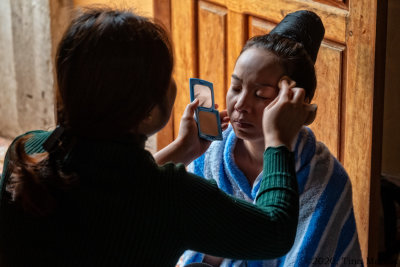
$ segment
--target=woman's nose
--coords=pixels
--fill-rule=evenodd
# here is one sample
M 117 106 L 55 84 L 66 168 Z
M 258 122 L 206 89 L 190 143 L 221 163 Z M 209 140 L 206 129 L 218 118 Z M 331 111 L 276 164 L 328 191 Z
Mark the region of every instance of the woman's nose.
M 250 104 L 248 99 L 248 95 L 246 93 L 242 93 L 238 96 L 237 101 L 234 107 L 235 109 L 236 110 L 240 112 L 248 112 L 249 110 Z

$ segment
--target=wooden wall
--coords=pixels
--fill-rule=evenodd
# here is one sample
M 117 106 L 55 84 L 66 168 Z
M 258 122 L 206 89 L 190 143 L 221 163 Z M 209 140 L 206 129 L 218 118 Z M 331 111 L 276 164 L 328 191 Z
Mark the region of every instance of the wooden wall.
M 85 6 L 95 4 L 103 4 L 108 5 L 112 7 L 133 8 L 134 11 L 141 15 L 151 17 L 153 16 L 153 1 L 151 0 L 73 0 L 75 6 Z
M 192 77 L 203 78 L 214 82 L 216 101 L 223 108 L 225 104 L 225 96 L 236 59 L 245 41 L 251 36 L 267 32 L 288 13 L 301 9 L 308 9 L 317 13 L 322 19 L 327 30 L 316 65 L 318 77 L 318 86 L 314 101 L 319 105 L 318 116 L 312 127 L 319 139 L 323 141 L 344 165 L 350 176 L 353 188 L 353 200 L 360 242 L 364 259 L 377 257 L 377 220 L 379 212 L 379 181 L 381 169 L 381 156 L 384 76 L 387 0 L 323 0 L 317 1 L 295 0 L 184 0 L 170 0 L 170 16 L 163 19 L 170 22 L 176 57 L 175 76 L 178 87 L 178 93 L 172 123 L 164 130 L 172 138 L 177 135 L 182 113 L 189 100 L 188 79 Z M 155 3 L 165 4 L 165 0 L 155 0 Z M 159 137 L 159 145 L 163 146 L 162 141 Z

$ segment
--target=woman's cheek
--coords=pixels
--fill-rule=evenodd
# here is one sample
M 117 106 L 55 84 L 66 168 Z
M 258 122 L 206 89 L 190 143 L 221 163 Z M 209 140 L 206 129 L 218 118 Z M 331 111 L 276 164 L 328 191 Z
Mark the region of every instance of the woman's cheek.
M 232 113 L 234 109 L 235 101 L 233 96 L 231 92 L 229 91 L 228 91 L 226 99 L 227 107 L 228 116 L 230 116 Z

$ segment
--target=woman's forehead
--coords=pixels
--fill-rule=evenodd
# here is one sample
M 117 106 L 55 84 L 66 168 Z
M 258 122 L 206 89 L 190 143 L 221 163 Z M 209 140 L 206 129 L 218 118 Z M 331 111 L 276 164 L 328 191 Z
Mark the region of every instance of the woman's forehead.
M 247 78 L 259 78 L 258 76 L 278 76 L 283 74 L 284 69 L 277 56 L 269 51 L 263 48 L 252 47 L 244 51 L 239 57 L 236 63 L 234 71 L 234 75 L 244 80 Z

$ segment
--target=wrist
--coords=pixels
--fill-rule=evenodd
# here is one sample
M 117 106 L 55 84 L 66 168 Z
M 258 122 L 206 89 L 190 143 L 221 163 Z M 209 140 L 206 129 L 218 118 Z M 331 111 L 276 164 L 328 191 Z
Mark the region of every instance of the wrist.
M 285 146 L 290 150 L 291 147 L 291 143 L 284 140 L 276 136 L 268 136 L 264 135 L 265 145 L 265 149 L 267 149 L 269 147 L 274 147 Z
M 178 138 L 173 141 L 175 148 L 176 146 L 176 152 L 182 160 L 182 164 L 183 163 L 186 165 L 193 161 L 196 157 L 194 152 L 193 149 L 192 145 L 188 145 L 182 137 L 176 137 Z

